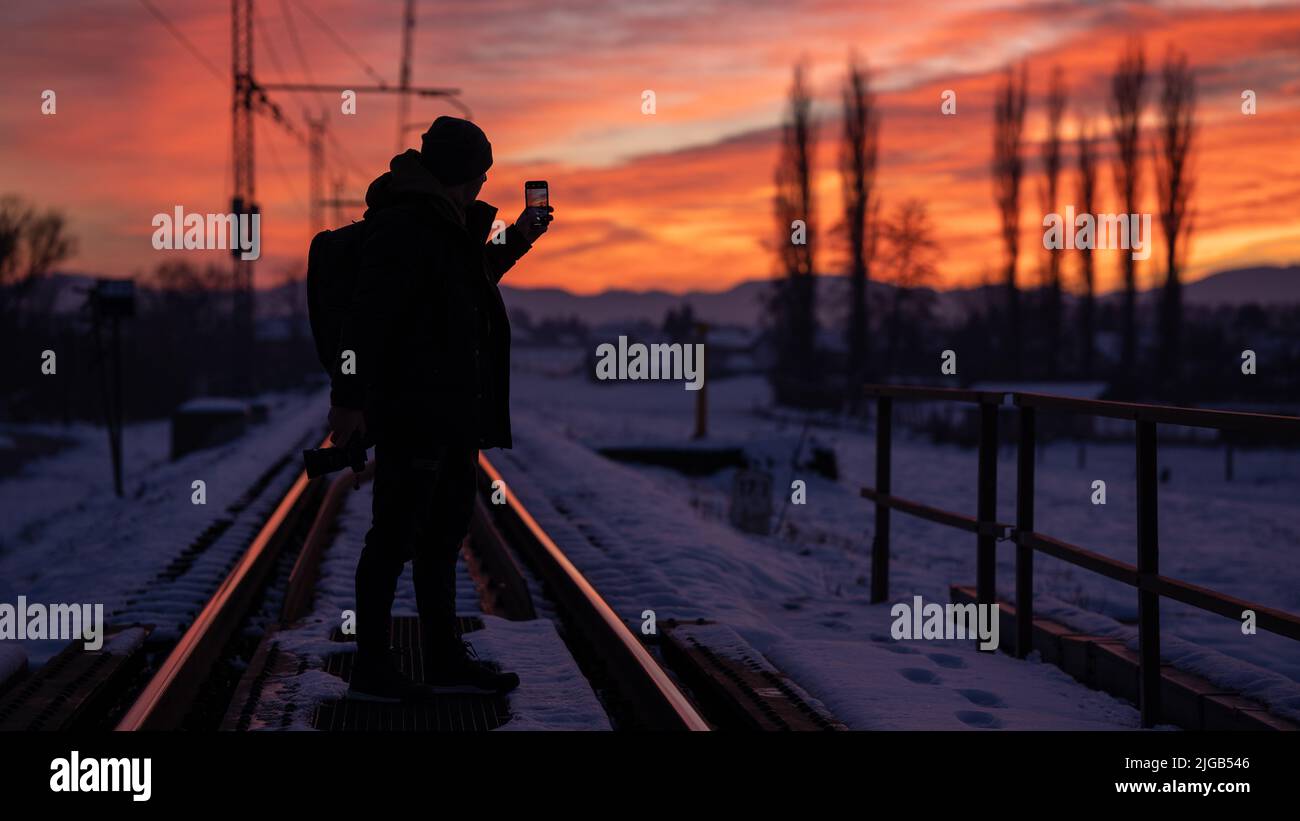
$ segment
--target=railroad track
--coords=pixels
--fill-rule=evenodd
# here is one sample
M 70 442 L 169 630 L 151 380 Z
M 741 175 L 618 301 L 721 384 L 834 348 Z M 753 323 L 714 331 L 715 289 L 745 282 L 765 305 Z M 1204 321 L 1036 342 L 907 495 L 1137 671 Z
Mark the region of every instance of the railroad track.
M 481 544 L 475 555 L 488 584 L 515 591 L 521 579 L 500 580 L 504 569 L 512 564 L 502 560 L 506 549 L 524 554 L 530 566 L 538 569 L 575 639 L 582 643 L 583 666 L 600 677 L 602 691 L 620 713 L 618 726 L 652 729 L 708 730 L 712 725 L 521 504 L 513 500 L 506 510 L 493 517 L 481 503 L 473 526 Z M 193 622 L 118 723 L 118 731 L 179 729 L 223 652 L 257 601 L 257 590 L 264 586 L 270 564 L 308 518 L 312 521 L 301 541 L 284 596 L 283 609 L 287 622 L 305 611 L 320 554 L 329 538 L 331 519 L 337 512 L 344 492 L 354 480 L 350 474 L 338 477 L 328 489 L 322 482 L 315 490 L 304 474 L 295 482 L 224 583 Z M 481 479 L 487 488 L 500 477 L 486 457 L 480 457 Z M 485 537 L 501 540 L 490 549 L 481 542 Z
M 115 727 L 120 731 L 159 730 L 178 730 L 192 711 L 208 679 L 246 619 L 260 603 L 260 595 L 276 561 L 298 535 L 300 549 L 309 543 L 310 530 L 302 537 L 304 526 L 314 518 L 324 496 L 328 480 L 323 477 L 313 480 L 301 472 L 220 586 L 167 655 Z
M 683 626 L 680 639 L 657 648 L 637 636 L 512 493 L 505 504 L 488 504 L 492 487 L 502 477 L 486 456 L 479 457 L 481 491 L 471 532 L 470 569 L 506 618 L 535 618 L 524 574 L 545 592 L 547 614 L 555 616 L 567 646 L 618 729 L 703 731 L 717 728 L 824 729 L 835 725 L 807 704 L 780 679 L 747 658 L 743 664 L 718 658 Z M 354 477 L 309 479 L 300 471 L 212 594 L 158 663 L 139 663 L 145 636 L 128 632 L 119 644 L 126 652 L 118 665 L 88 658 L 65 676 L 64 686 L 85 691 L 78 726 L 110 726 L 120 731 L 205 729 L 217 726 L 209 717 L 222 714 L 246 685 L 222 671 L 244 668 L 254 655 L 246 637 L 266 624 L 291 623 L 309 610 L 320 556 L 332 536 L 334 518 Z M 124 662 L 137 657 L 134 668 Z
M 263 471 L 232 504 L 168 562 L 151 580 L 128 597 L 124 606 L 108 614 L 104 647 L 98 652 L 85 652 L 80 642 L 73 642 L 33 675 L 8 683 L 0 697 L 0 730 L 30 730 L 111 729 L 160 668 L 159 661 L 170 658 L 179 645 L 195 640 L 195 625 L 212 617 L 212 602 L 221 597 L 245 594 L 248 584 L 231 584 L 239 576 L 247 576 L 250 568 L 244 567 L 251 555 L 262 557 L 251 569 L 260 570 L 267 558 L 275 556 L 281 544 L 258 544 L 277 532 L 287 532 L 284 500 L 291 496 L 308 504 L 317 490 L 303 487 L 300 472 L 295 469 L 301 446 L 316 441 L 305 437 Z M 216 636 L 220 631 L 206 626 L 202 635 Z
M 483 505 L 481 511 L 499 510 L 488 525 L 499 534 L 503 545 L 525 555 L 525 561 L 536 571 L 554 600 L 569 632 L 565 640 L 589 678 L 597 677 L 605 685 L 607 709 L 613 704 L 615 726 L 643 729 L 710 730 L 711 724 L 679 686 L 513 494 L 507 492 L 505 505 Z M 490 495 L 495 483 L 505 481 L 485 455 L 479 454 L 480 482 L 484 495 Z
M 508 558 L 516 555 L 540 581 L 562 627 L 561 634 L 579 666 L 601 698 L 616 730 L 839 730 L 845 727 L 738 635 L 725 626 L 702 620 L 685 623 L 670 620 L 643 642 L 592 585 L 513 492 L 485 454 L 479 454 L 480 499 L 492 498 L 493 490 L 505 485 L 504 504 L 481 503 L 472 537 L 486 555 L 498 554 L 497 564 L 509 564 Z

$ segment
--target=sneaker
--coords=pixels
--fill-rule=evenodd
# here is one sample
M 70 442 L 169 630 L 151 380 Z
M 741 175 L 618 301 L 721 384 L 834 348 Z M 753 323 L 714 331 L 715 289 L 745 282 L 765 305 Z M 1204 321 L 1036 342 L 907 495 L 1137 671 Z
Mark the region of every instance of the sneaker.
M 518 675 L 512 672 L 501 672 L 478 659 L 474 649 L 466 642 L 462 642 L 462 649 L 458 652 L 454 651 L 427 665 L 426 681 L 433 691 L 439 693 L 477 694 L 488 695 L 503 694 L 516 688 L 520 682 Z
M 402 673 L 388 659 L 378 662 L 363 662 L 359 656 L 353 669 L 347 695 L 349 699 L 385 703 L 416 702 L 433 700 L 437 694 L 429 685 L 414 682 Z

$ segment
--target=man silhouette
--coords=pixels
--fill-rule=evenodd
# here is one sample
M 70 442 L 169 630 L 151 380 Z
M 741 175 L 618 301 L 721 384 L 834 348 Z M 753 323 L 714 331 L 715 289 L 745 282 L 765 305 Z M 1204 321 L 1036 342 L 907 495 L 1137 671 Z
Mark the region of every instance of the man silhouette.
M 354 351 L 355 374 L 333 376 L 329 420 L 334 444 L 343 445 L 357 432 L 376 443 L 373 518 L 356 571 L 357 654 L 348 693 L 355 698 L 389 701 L 425 699 L 438 692 L 504 693 L 519 684 L 516 674 L 499 672 L 479 662 L 455 630 L 456 561 L 474 506 L 478 449 L 512 446 L 508 406 L 510 327 L 497 282 L 548 228 L 552 208 L 525 208 L 515 224 L 505 229 L 503 242 L 487 242 L 497 209 L 476 199 L 492 163 L 491 145 L 481 129 L 467 120 L 441 116 L 423 136 L 421 151 L 404 151 L 369 188 L 358 285 L 342 329 L 340 350 Z M 410 680 L 396 668 L 389 651 L 391 611 L 397 581 L 407 560 L 412 561 L 424 663 L 424 684 Z

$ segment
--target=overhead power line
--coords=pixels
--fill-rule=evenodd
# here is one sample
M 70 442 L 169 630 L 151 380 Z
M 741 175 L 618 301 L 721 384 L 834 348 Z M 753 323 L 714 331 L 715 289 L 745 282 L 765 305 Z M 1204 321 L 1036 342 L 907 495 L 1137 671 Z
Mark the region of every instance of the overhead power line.
M 280 0 L 281 11 L 290 39 L 293 48 L 300 66 L 308 82 L 314 85 L 316 81 L 305 52 L 301 44 L 296 27 L 291 8 L 287 0 Z M 327 107 L 325 99 L 321 92 L 316 92 L 315 96 L 319 107 L 323 110 Z
M 326 138 L 335 152 L 335 160 L 342 165 L 345 175 L 356 177 L 363 184 L 368 181 L 367 175 L 360 170 L 354 158 L 344 145 L 336 137 L 333 131 L 326 132 Z
M 381 75 L 354 50 L 347 42 L 314 11 L 301 0 L 294 0 L 295 4 L 305 14 L 333 40 L 335 44 L 359 64 L 365 72 L 371 76 L 381 87 L 387 88 L 388 84 Z
M 141 4 L 162 24 L 173 37 L 219 81 L 224 83 L 228 81 L 229 77 L 223 73 L 210 61 L 197 48 L 175 25 L 168 17 L 149 0 L 140 0 Z
M 268 147 L 274 169 L 298 209 L 306 213 L 308 209 L 296 186 L 292 182 L 280 157 L 274 140 L 266 139 L 262 142 Z M 259 130 L 264 130 L 266 126 L 262 123 Z M 256 119 L 254 127 L 258 127 Z
M 263 36 L 257 41 L 261 44 L 273 66 L 281 78 L 287 78 L 288 75 L 279 59 L 278 53 L 275 48 L 273 40 L 269 37 Z M 258 27 L 265 32 L 268 28 L 258 6 L 254 6 L 254 17 Z

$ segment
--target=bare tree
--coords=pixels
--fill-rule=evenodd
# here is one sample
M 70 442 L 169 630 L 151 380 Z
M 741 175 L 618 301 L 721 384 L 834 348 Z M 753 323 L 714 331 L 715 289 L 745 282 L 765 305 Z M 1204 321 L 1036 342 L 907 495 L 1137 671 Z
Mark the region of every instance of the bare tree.
M 66 219 L 61 213 L 51 209 L 41 214 L 14 195 L 0 198 L 0 316 L 7 322 L 11 313 L 21 308 L 23 301 L 34 284 L 60 262 L 70 257 L 75 252 L 76 242 L 68 233 Z
M 31 209 L 16 196 L 6 196 L 0 199 L 0 286 L 10 286 L 16 279 L 21 263 L 22 242 L 25 235 L 26 226 L 31 218 Z
M 232 306 L 234 281 L 228 266 L 213 264 L 199 267 L 187 261 L 171 260 L 159 264 L 139 279 L 145 290 L 143 297 L 164 323 L 177 332 L 198 335 L 229 331 Z
M 890 307 L 889 330 L 889 365 L 891 373 L 897 373 L 898 352 L 903 330 L 904 320 L 918 289 L 928 285 L 936 274 L 935 264 L 939 251 L 925 203 L 913 197 L 901 203 L 882 229 L 893 288 Z
M 862 381 L 867 371 L 869 351 L 869 322 L 867 296 L 871 262 L 874 255 L 879 199 L 873 196 L 878 155 L 879 112 L 870 85 L 869 69 L 850 54 L 848 72 L 842 94 L 843 112 L 843 138 L 840 162 L 849 251 L 850 306 L 847 334 L 849 385 L 851 390 Z
M 1007 303 L 1009 340 L 1005 354 L 1010 362 L 1013 374 L 1019 377 L 1021 370 L 1021 328 L 1019 294 L 1016 278 L 1016 269 L 1019 247 L 1020 186 L 1024 164 L 1022 145 L 1024 118 L 1027 101 L 1027 67 L 1022 63 L 1019 74 L 1009 66 L 997 94 L 994 107 L 994 145 L 992 171 L 996 203 L 1000 213 L 1002 237 L 1007 256 L 1004 280 Z
M 1135 38 L 1129 42 L 1112 76 L 1111 85 L 1111 115 L 1112 137 L 1115 147 L 1114 174 L 1116 188 L 1127 214 L 1137 214 L 1140 177 L 1140 124 L 1146 76 L 1144 50 L 1141 40 Z M 1124 295 L 1122 319 L 1122 342 L 1120 364 L 1125 381 L 1129 381 L 1137 350 L 1136 299 L 1136 262 L 1130 252 L 1120 255 L 1123 263 Z
M 1094 249 L 1090 247 L 1078 248 L 1083 294 L 1080 312 L 1082 345 L 1081 358 L 1081 367 L 1084 378 L 1091 378 L 1094 372 L 1095 332 L 1095 268 Z M 1077 197 L 1081 213 L 1093 214 L 1097 198 L 1097 158 L 1094 138 L 1087 122 L 1081 120 L 1077 137 L 1078 189 Z M 1074 230 L 1068 226 L 1066 230 Z
M 1191 232 L 1190 198 L 1194 188 L 1195 180 L 1190 164 L 1191 149 L 1195 134 L 1195 80 L 1185 53 L 1179 52 L 1170 45 L 1163 67 L 1163 85 L 1160 103 L 1159 145 L 1153 149 L 1161 223 L 1166 239 L 1166 276 L 1160 306 L 1160 373 L 1174 382 L 1178 382 L 1182 318 L 1180 269 L 1187 238 Z
M 1059 65 L 1053 69 L 1046 101 L 1047 113 L 1047 132 L 1042 148 L 1042 158 L 1045 180 L 1042 196 L 1044 214 L 1057 212 L 1058 191 L 1062 160 L 1061 126 L 1067 100 L 1063 71 Z M 1062 291 L 1061 284 L 1061 249 L 1048 249 L 1043 320 L 1046 325 L 1048 374 L 1053 378 L 1059 375 L 1061 336 Z
M 814 264 L 815 236 L 814 201 L 812 190 L 812 156 L 815 145 L 815 125 L 812 118 L 812 97 L 806 85 L 804 64 L 795 67 L 789 98 L 789 114 L 783 128 L 781 150 L 776 175 L 775 211 L 777 219 L 777 246 L 784 276 L 774 290 L 770 306 L 776 322 L 778 386 L 805 379 L 815 371 L 814 353 L 815 335 L 815 273 Z

